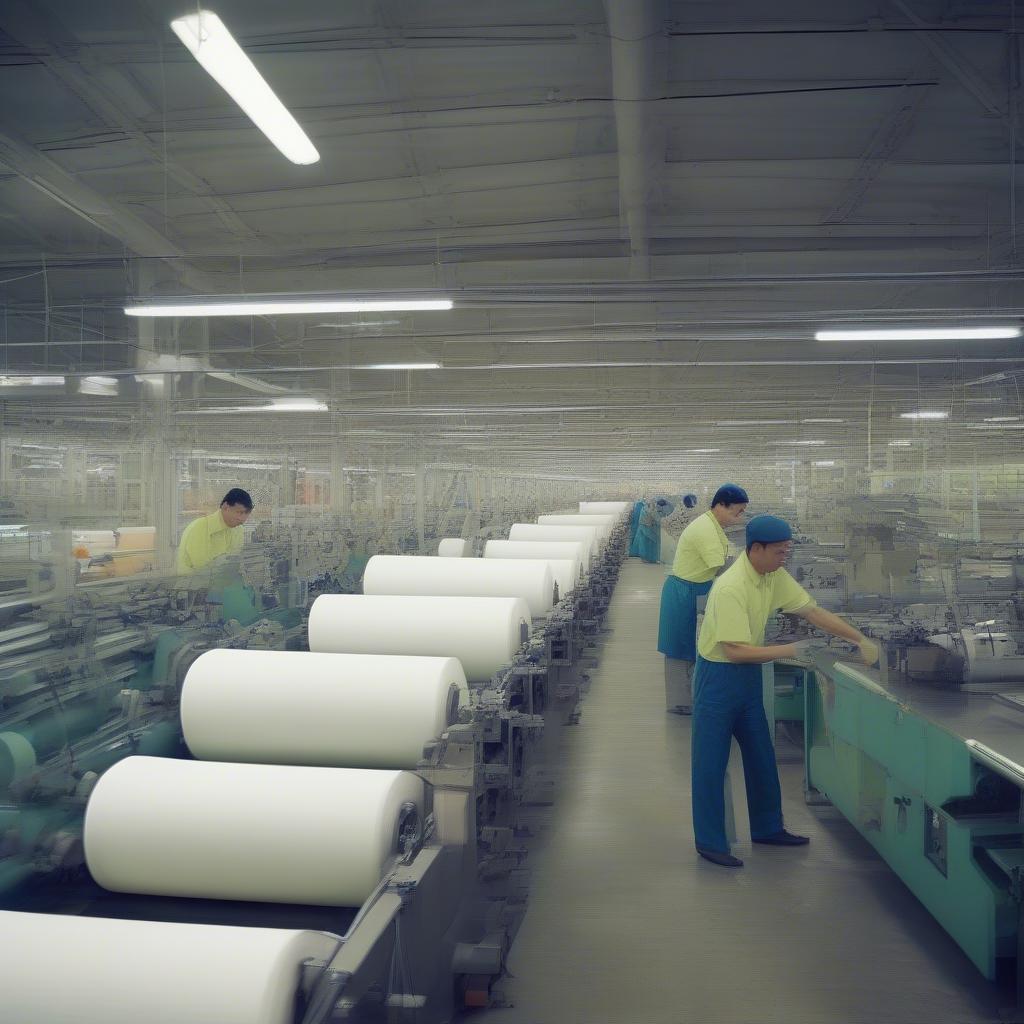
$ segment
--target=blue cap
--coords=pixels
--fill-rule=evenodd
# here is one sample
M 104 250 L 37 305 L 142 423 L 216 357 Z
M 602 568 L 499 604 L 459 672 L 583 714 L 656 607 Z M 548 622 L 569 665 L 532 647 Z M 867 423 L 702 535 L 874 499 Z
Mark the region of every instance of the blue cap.
M 734 504 L 746 504 L 750 502 L 747 493 L 743 488 L 731 483 L 727 483 L 719 487 L 712 499 L 711 506 L 713 508 L 719 504 L 731 505 Z
M 685 507 L 692 509 L 697 505 L 698 499 L 697 495 L 690 493 L 684 496 L 682 500 Z
M 767 544 L 792 540 L 792 531 L 788 522 L 778 517 L 770 515 L 760 515 L 750 519 L 746 526 L 746 545 L 748 549 L 754 543 Z

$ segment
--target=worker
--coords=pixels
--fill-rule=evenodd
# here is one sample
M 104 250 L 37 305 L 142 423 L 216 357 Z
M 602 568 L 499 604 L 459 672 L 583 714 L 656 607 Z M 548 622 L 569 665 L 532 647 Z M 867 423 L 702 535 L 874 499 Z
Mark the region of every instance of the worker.
M 645 504 L 643 500 L 638 500 L 634 504 L 631 514 L 628 557 L 639 556 L 638 542 L 638 533 L 640 526 L 640 522 L 645 510 Z
M 670 713 L 688 715 L 692 712 L 692 682 L 696 651 L 697 598 L 708 593 L 714 579 L 725 566 L 729 553 L 729 542 L 724 531 L 742 518 L 749 500 L 745 490 L 734 484 L 724 484 L 714 493 L 710 510 L 693 520 L 683 531 L 677 546 L 671 572 L 663 585 L 660 608 L 658 650 L 665 656 L 664 667 L 666 710 Z
M 731 854 L 725 831 L 724 810 L 724 781 L 733 735 L 738 741 L 742 755 L 752 842 L 776 846 L 802 846 L 810 840 L 784 829 L 780 786 L 773 745 L 762 700 L 761 665 L 779 659 L 802 659 L 810 641 L 764 646 L 765 628 L 769 617 L 779 610 L 797 615 L 819 629 L 858 645 L 860 660 L 869 667 L 878 661 L 879 647 L 838 616 L 821 609 L 783 567 L 792 547 L 792 530 L 785 520 L 768 514 L 751 518 L 746 527 L 746 551 L 714 582 L 699 635 L 694 685 L 692 752 L 692 787 L 693 821 L 697 852 L 711 863 L 741 868 L 743 861 Z
M 218 557 L 238 552 L 244 544 L 244 532 L 241 528 L 252 512 L 253 502 L 248 492 L 240 488 L 231 488 L 224 497 L 217 511 L 189 523 L 182 535 L 177 552 L 176 569 L 179 574 L 189 574 L 206 566 Z
M 661 538 L 660 520 L 661 510 L 656 500 L 637 502 L 634 508 L 633 522 L 636 530 L 632 534 L 629 555 L 639 557 L 645 562 L 653 564 L 660 562 Z M 636 514 L 639 507 L 639 516 Z

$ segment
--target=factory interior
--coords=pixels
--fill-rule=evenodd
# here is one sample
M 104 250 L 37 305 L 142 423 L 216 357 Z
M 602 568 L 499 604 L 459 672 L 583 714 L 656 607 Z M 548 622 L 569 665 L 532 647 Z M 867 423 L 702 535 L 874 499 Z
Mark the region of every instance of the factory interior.
M 1015 0 L 291 0 L 2 0 L 0 19 L 0 1018 L 7 1024 L 634 1024 L 1011 1024 L 1024 1018 L 1024 240 L 1018 228 L 1024 7 Z M 766 838 L 755 807 L 764 781 L 724 734 L 724 785 L 698 783 L 716 682 L 742 678 L 778 775 L 786 824 Z M 767 607 L 761 662 L 742 664 L 722 616 L 743 570 L 770 599 L 787 573 L 800 599 Z M 690 539 L 712 524 L 725 546 L 704 578 L 680 569 Z M 702 587 L 675 639 L 700 655 L 666 654 L 666 594 Z M 726 829 L 727 849 L 699 842 L 709 790 Z M 693 696 L 672 697 L 670 673 L 689 664 Z M 785 570 L 757 568 L 770 545 L 786 547 Z M 724 484 L 744 495 L 713 506 Z

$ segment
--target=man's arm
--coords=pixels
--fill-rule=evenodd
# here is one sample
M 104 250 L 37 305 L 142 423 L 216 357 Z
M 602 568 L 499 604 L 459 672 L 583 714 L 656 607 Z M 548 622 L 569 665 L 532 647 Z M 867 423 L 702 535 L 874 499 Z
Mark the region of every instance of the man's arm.
M 722 650 L 729 662 L 740 664 L 763 664 L 783 658 L 794 658 L 798 656 L 798 650 L 797 645 L 793 643 L 777 645 L 757 646 L 746 643 L 729 642 L 721 641 Z
M 810 606 L 790 613 L 800 617 L 822 631 L 849 641 L 857 645 L 859 649 L 861 660 L 868 666 L 875 664 L 879 659 L 879 647 L 854 627 L 837 615 L 816 606 Z

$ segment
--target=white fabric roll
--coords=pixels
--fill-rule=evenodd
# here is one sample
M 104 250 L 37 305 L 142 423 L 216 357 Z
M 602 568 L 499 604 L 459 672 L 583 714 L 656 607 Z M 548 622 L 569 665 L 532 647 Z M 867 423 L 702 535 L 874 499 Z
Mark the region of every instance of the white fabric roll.
M 180 713 L 185 740 L 194 757 L 203 760 L 361 768 L 416 768 L 425 744 L 446 730 L 451 698 L 463 703 L 469 698 L 465 676 L 456 658 L 316 653 L 284 651 L 216 649 L 202 654 L 189 669 L 181 694 Z
M 325 960 L 336 948 L 338 937 L 326 932 L 124 920 L 2 911 L 0 915 L 0 933 L 5 938 L 0 973 L 4 1021 L 8 1024 L 187 1024 L 293 1024 L 296 992 L 304 960 Z
M 515 523 L 509 530 L 509 540 L 516 541 L 576 541 L 584 543 L 587 550 L 587 565 L 595 558 L 603 545 L 603 540 L 596 526 L 570 526 Z
M 559 600 L 563 599 L 574 590 L 580 578 L 581 570 L 579 562 L 574 559 L 557 559 L 545 558 L 544 560 L 548 566 L 554 583 L 557 587 Z M 499 559 L 504 557 L 497 553 L 489 554 L 485 551 L 485 559 Z M 510 542 L 506 541 L 498 543 L 515 546 L 517 542 Z
M 549 613 L 553 604 L 553 579 L 547 563 L 541 560 L 500 560 L 464 559 L 456 561 L 436 557 L 377 555 L 370 559 L 364 571 L 363 588 L 365 595 L 519 597 L 527 602 L 532 616 L 539 617 Z
M 423 814 L 423 782 L 410 772 L 209 762 L 135 756 L 120 761 L 101 775 L 91 795 L 84 820 L 84 846 L 87 865 L 97 883 L 112 891 L 170 896 L 340 906 L 360 906 L 380 880 L 386 859 L 393 853 L 395 828 L 402 802 L 411 800 Z
M 619 518 L 628 509 L 632 507 L 632 503 L 621 501 L 581 501 L 579 504 L 579 514 L 612 514 Z
M 581 579 L 587 568 L 589 554 L 585 543 L 578 541 L 536 541 L 490 540 L 485 543 L 484 558 L 498 558 L 564 560 L 569 560 L 575 562 L 577 578 Z
M 604 539 L 610 537 L 619 517 L 612 515 L 551 514 L 539 515 L 537 522 L 542 525 L 587 526 L 595 525 L 598 529 L 600 536 Z
M 309 646 L 312 651 L 350 653 L 428 655 L 457 657 L 469 681 L 486 681 L 511 660 L 520 646 L 521 624 L 529 631 L 530 613 L 526 602 L 518 598 L 496 598 L 339 595 L 321 595 L 314 602 L 309 615 Z
M 445 538 L 439 542 L 437 554 L 440 557 L 463 557 L 467 556 L 468 541 L 461 538 Z

